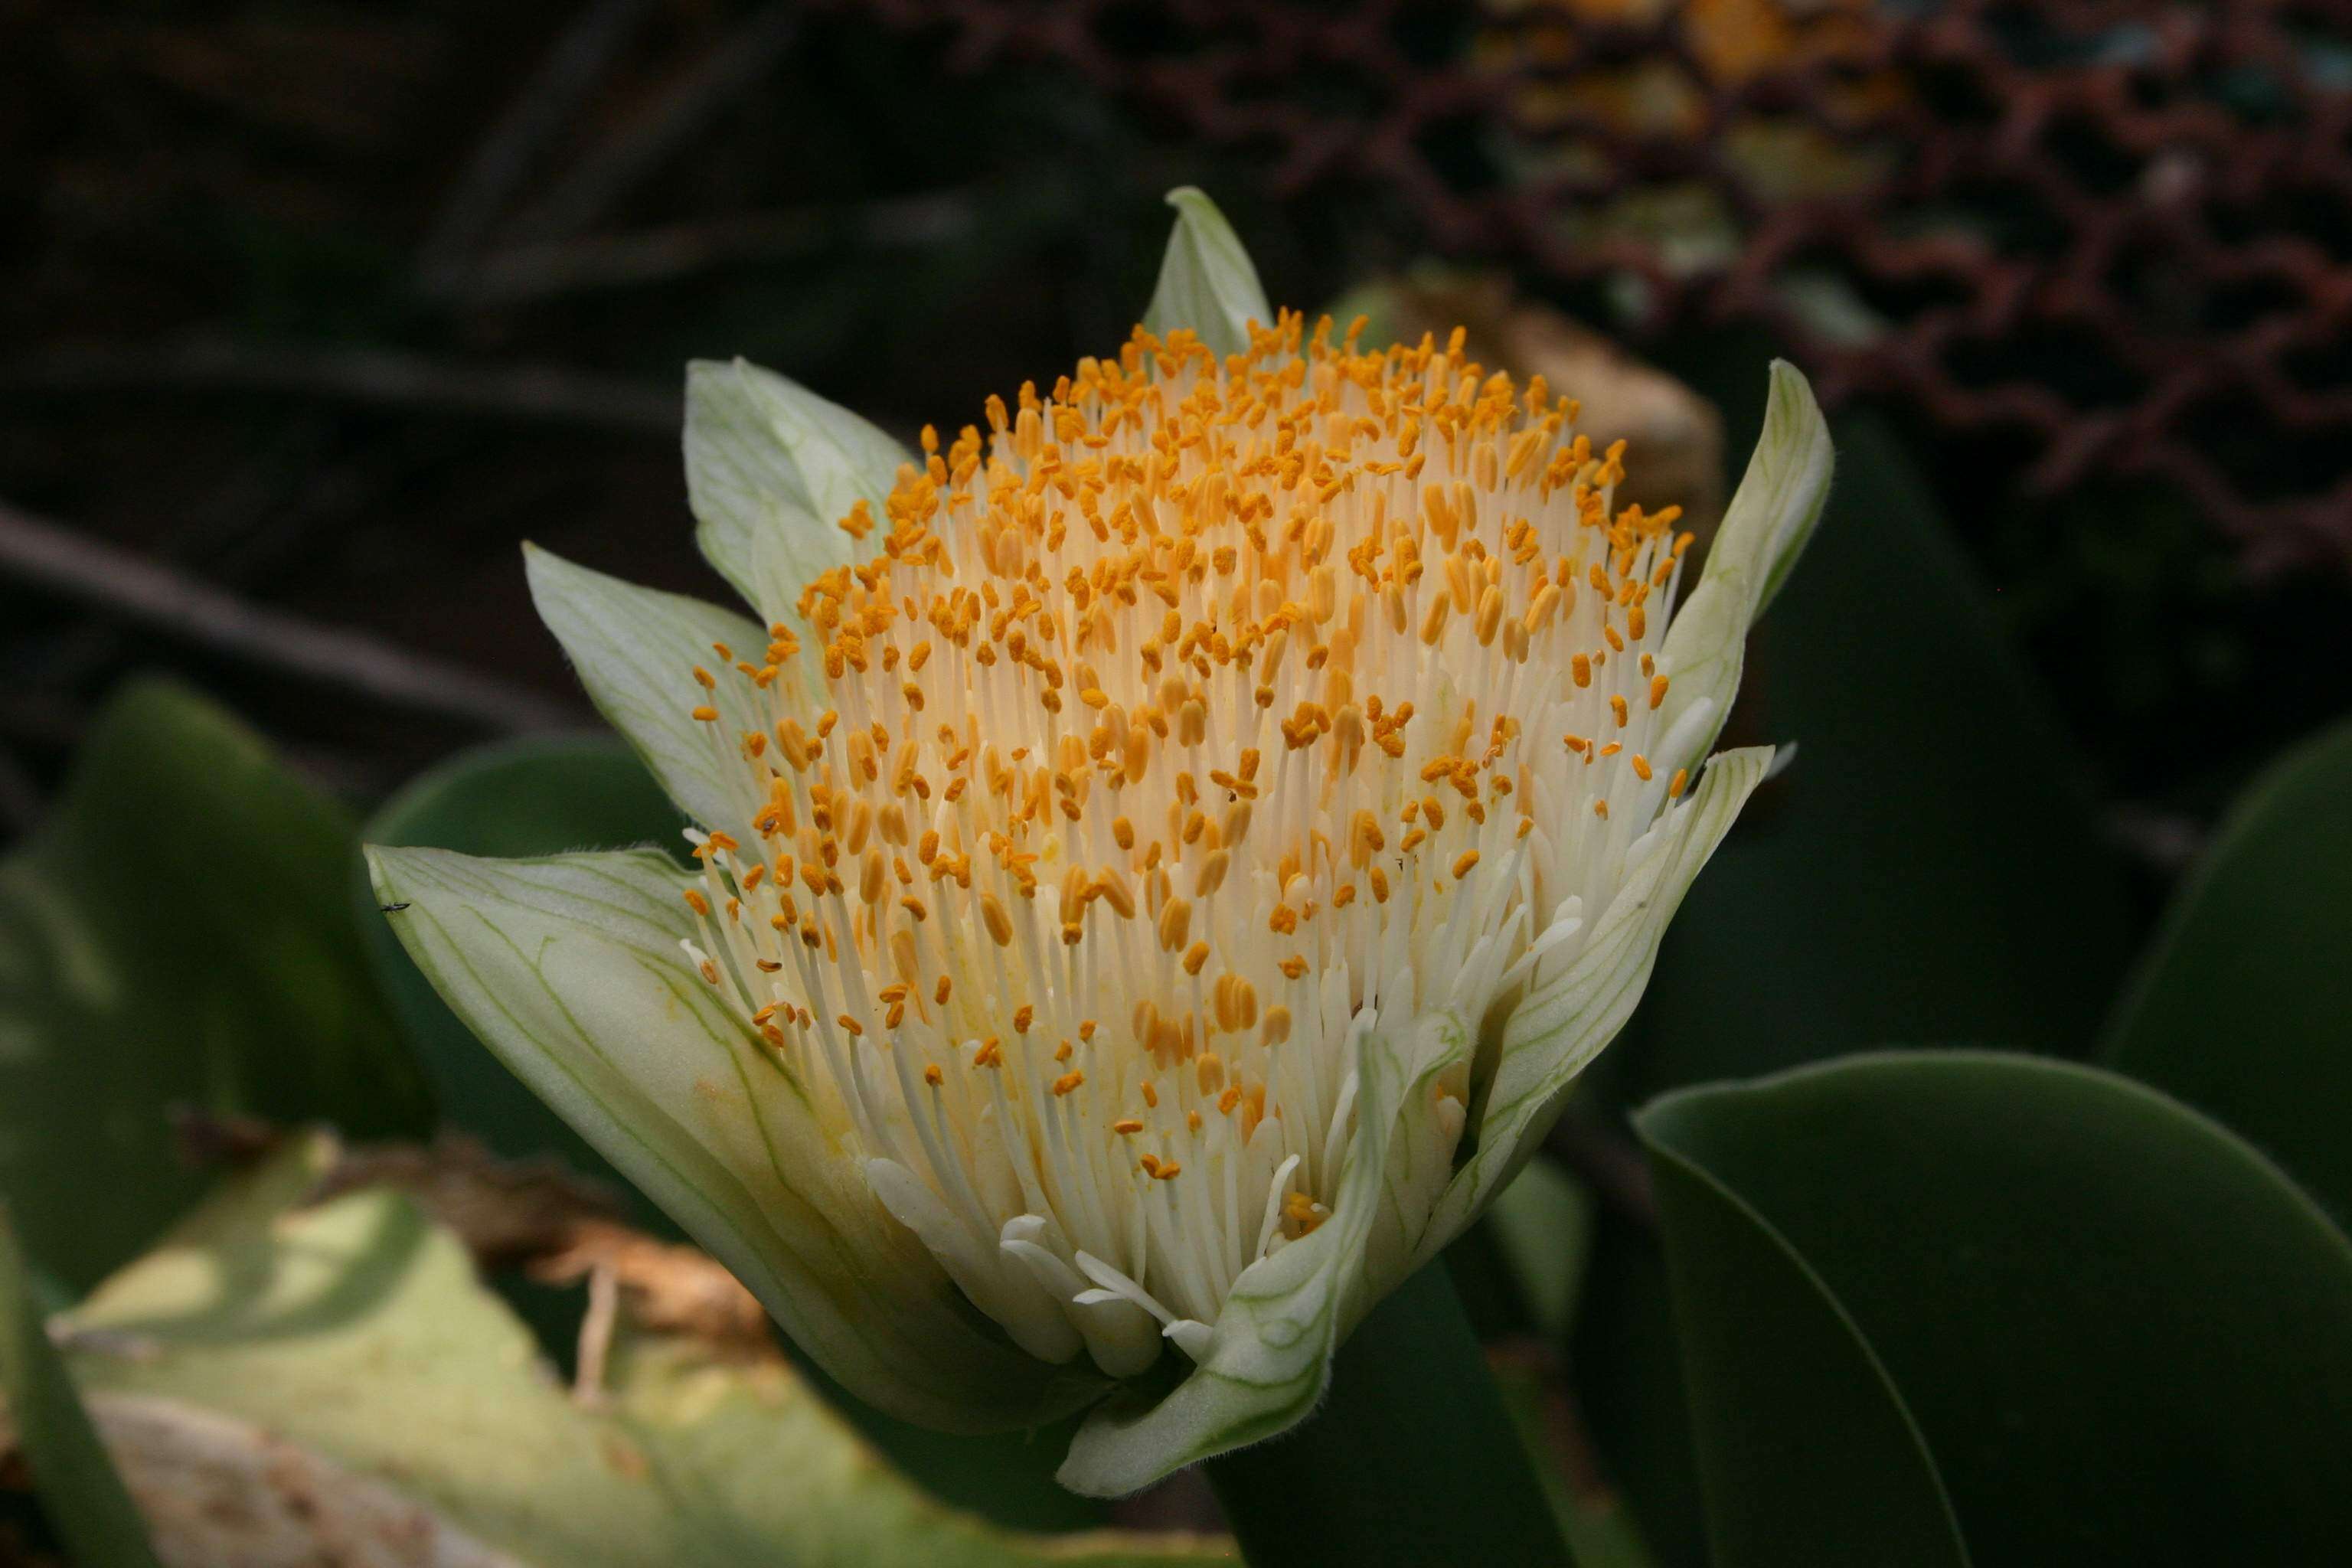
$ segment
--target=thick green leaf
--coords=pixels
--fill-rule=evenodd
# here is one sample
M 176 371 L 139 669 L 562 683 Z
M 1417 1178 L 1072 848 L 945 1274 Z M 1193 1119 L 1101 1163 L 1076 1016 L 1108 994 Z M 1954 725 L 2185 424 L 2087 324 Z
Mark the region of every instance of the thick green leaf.
M 398 1194 L 363 1191 L 295 1213 L 283 1206 L 315 1171 L 315 1145 L 228 1189 L 196 1224 L 106 1283 L 72 1318 L 76 1369 L 94 1393 L 147 1395 L 254 1423 L 292 1445 L 383 1483 L 532 1568 L 739 1568 L 751 1563 L 839 1564 L 937 1563 L 986 1568 L 1038 1563 L 1187 1565 L 1215 1560 L 1214 1543 L 1134 1536 L 1024 1537 L 932 1502 L 876 1458 L 780 1363 L 726 1359 L 690 1341 L 625 1342 L 614 1364 L 609 1409 L 583 1409 L 550 1378 L 523 1326 L 478 1284 L 464 1248 Z
M 362 830 L 364 842 L 442 847 L 480 856 L 509 858 L 652 845 L 668 853 L 683 867 L 688 864 L 682 818 L 652 773 L 617 739 L 602 733 L 496 742 L 462 752 L 421 773 L 381 806 Z
M 1143 324 L 1161 337 L 1179 327 L 1194 331 L 1208 346 L 1223 355 L 1246 351 L 1250 323 L 1270 329 L 1275 316 L 1244 246 L 1212 200 L 1197 188 L 1187 186 L 1170 192 L 1166 201 L 1179 213 Z
M 2344 1487 L 2344 1457 L 2352 1451 L 2352 1246 L 2278 1169 L 2220 1125 L 2147 1088 L 2097 1069 L 2034 1058 L 1975 1052 L 1905 1052 L 1851 1058 L 1746 1085 L 1684 1090 L 1642 1112 L 1679 1275 L 1675 1312 L 1694 1364 L 1748 1359 L 1736 1374 L 1692 1392 L 1782 1402 L 1776 1410 L 1708 1411 L 1700 1429 L 1744 1430 L 1831 1453 L 1853 1405 L 1816 1395 L 1797 1358 L 1818 1360 L 1824 1387 L 1850 1389 L 1850 1344 L 1784 1329 L 1789 1265 L 1801 1262 L 1876 1361 L 1918 1428 L 1977 1562 L 2004 1564 L 2314 1563 L 2352 1561 L 2352 1490 Z M 1797 1467 L 1778 1486 L 1710 1494 L 1718 1514 L 1730 1497 L 1792 1531 L 1874 1500 L 1824 1467 Z
M 1894 1039 L 1956 1043 L 1992 1039 L 2082 1052 L 2122 968 L 2129 923 L 2118 873 L 2101 849 L 2080 763 L 2039 691 L 2000 639 L 1975 575 L 1942 528 L 1924 483 L 1881 424 L 1851 416 L 1837 424 L 1838 475 L 1824 522 L 1750 644 L 1744 700 L 1731 736 L 1794 743 L 1797 755 L 1700 878 L 1664 942 L 1645 1009 L 1607 1066 L 1625 1075 L 1627 1098 L 1717 1078 L 1741 1077 Z
M 142 1521 L 100 1442 L 71 1378 L 47 1336 L 45 1320 L 5 1209 L 0 1209 L 0 1428 L 13 1428 L 50 1523 L 62 1542 L 81 1562 L 114 1568 L 152 1568 L 154 1558 Z
M 152 682 L 131 687 L 103 713 L 50 817 L 0 872 L 0 1194 L 12 1205 L 24 1247 L 68 1287 L 81 1289 L 151 1238 L 187 1203 L 188 1184 L 169 1130 L 175 1107 L 290 1122 L 326 1119 L 364 1136 L 423 1130 L 430 1102 L 370 975 L 345 900 L 353 833 L 342 811 L 278 765 L 257 737 L 187 690 Z
M 2344 1223 L 2352 1223 L 2352 725 L 2344 723 L 2278 761 L 2241 799 L 2174 906 L 2106 1036 L 2106 1062 L 2208 1111 L 2274 1157 Z
M 1715 1568 L 1868 1568 L 1895 1562 L 1916 1568 L 1964 1568 L 1969 1559 L 1938 1476 L 1910 1414 L 1852 1321 L 1811 1269 L 1762 1217 L 1700 1167 L 1654 1143 L 1653 1159 L 1709 1542 Z

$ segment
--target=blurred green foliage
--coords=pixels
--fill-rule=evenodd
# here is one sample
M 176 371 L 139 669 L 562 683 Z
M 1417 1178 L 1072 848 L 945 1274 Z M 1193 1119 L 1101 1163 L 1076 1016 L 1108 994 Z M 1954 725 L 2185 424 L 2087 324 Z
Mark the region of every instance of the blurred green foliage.
M 426 1089 L 368 971 L 344 889 L 357 839 L 345 810 L 288 771 L 238 722 L 182 688 L 158 682 L 134 685 L 110 707 L 41 829 L 0 867 L 0 1183 L 28 1254 L 70 1288 L 83 1289 L 144 1244 L 185 1206 L 191 1194 L 172 1132 L 175 1117 L 253 1118 L 282 1125 L 330 1120 L 359 1137 L 425 1132 L 432 1121 Z
M 541 1374 L 527 1330 L 479 1285 L 464 1246 L 396 1192 L 360 1191 L 296 1210 L 336 1152 L 326 1140 L 300 1140 L 221 1193 L 149 1255 L 112 1278 L 69 1316 L 74 1369 L 87 1390 L 249 1422 L 277 1441 L 393 1488 L 474 1539 L 537 1568 L 926 1563 L 991 1568 L 1049 1562 L 1117 1568 L 1187 1568 L 1216 1559 L 1215 1546 L 1105 1535 L 1070 1542 L 1009 1533 L 931 1500 L 873 1454 L 781 1363 L 719 1352 L 689 1335 L 627 1332 L 615 1346 L 604 1400 L 590 1407 Z
M 26 1467 L 47 1503 L 47 1519 L 60 1542 L 85 1562 L 121 1568 L 155 1568 L 143 1525 L 47 1333 L 47 1314 L 4 1207 L 0 1205 L 0 1413 L 15 1424 Z

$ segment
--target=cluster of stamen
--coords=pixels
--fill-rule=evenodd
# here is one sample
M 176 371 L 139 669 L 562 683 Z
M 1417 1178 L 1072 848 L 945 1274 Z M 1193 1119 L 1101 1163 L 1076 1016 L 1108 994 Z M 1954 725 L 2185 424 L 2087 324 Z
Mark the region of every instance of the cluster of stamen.
M 1371 353 L 1289 315 L 1223 361 L 1187 333 L 1135 336 L 1116 361 L 1085 361 L 1045 399 L 1032 388 L 904 468 L 879 520 L 862 505 L 839 525 L 879 552 L 810 583 L 760 650 L 717 647 L 699 683 L 749 682 L 766 726 L 736 733 L 708 695 L 695 710 L 729 765 L 755 780 L 754 841 L 698 832 L 693 961 L 791 1073 L 887 1205 L 1021 1344 L 1058 1361 L 1087 1348 L 1113 1373 L 1138 1371 L 1167 1335 L 1197 1356 L 1236 1277 L 1328 1217 L 1354 1130 L 1356 1030 L 1444 1009 L 1474 1031 L 1496 1002 L 1566 960 L 1614 889 L 1628 847 L 1682 789 L 1703 719 L 1659 732 L 1668 677 L 1656 659 L 1687 538 L 1665 514 L 1613 509 L 1622 456 L 1575 432 L 1576 405 L 1467 362 L 1459 338 Z M 1470 1088 L 1461 1070 L 1439 1080 L 1433 1125 L 1451 1148 Z

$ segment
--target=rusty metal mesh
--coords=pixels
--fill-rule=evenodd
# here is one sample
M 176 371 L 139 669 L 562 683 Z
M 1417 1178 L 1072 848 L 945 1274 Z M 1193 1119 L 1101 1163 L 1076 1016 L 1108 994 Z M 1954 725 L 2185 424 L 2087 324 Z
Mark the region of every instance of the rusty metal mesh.
M 1826 397 L 1892 396 L 1950 432 L 2011 451 L 2027 492 L 2060 496 L 2105 479 L 2177 488 L 2235 540 L 2253 572 L 2352 555 L 2352 5 L 2344 0 L 1495 0 L 1474 15 L 1394 0 L 1341 6 L 1295 0 L 866 0 L 888 21 L 944 35 L 954 64 L 1057 63 L 1188 138 L 1261 161 L 1276 196 L 1342 181 L 1375 188 L 1433 254 L 1503 259 L 1537 283 L 1601 286 L 1636 326 L 1745 321 L 1769 325 L 1809 367 Z

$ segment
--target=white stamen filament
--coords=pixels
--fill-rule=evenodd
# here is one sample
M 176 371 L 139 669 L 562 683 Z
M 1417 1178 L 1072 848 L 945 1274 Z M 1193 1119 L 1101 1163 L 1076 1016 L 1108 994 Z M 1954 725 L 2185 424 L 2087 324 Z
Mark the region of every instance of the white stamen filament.
M 1574 434 L 1574 405 L 1484 374 L 1453 343 L 1362 354 L 1290 318 L 1222 363 L 1189 338 L 1148 339 L 1007 411 L 903 472 L 882 521 L 857 510 L 845 529 L 887 528 L 881 554 L 810 584 L 795 609 L 820 647 L 804 655 L 781 605 L 765 651 L 719 648 L 699 683 L 750 682 L 768 728 L 714 739 L 750 779 L 757 843 L 691 832 L 704 872 L 686 894 L 702 932 L 687 955 L 767 1043 L 884 1202 L 1020 1344 L 1057 1359 L 1086 1349 L 1114 1375 L 1141 1371 L 1164 1336 L 1198 1357 L 1238 1276 L 1329 1216 L 1357 1131 L 1359 1033 L 1444 1011 L 1463 1028 L 1571 960 L 1694 764 L 1703 718 L 1655 732 L 1668 676 L 1658 658 L 1688 535 L 1613 501 L 1621 459 Z M 1429 1127 L 1449 1152 L 1465 1117 L 1466 1068 L 1442 1078 Z M 812 714 L 795 658 L 822 661 L 824 710 Z

